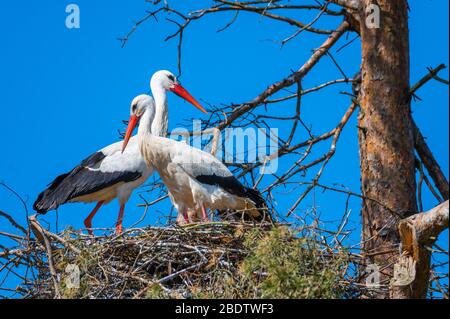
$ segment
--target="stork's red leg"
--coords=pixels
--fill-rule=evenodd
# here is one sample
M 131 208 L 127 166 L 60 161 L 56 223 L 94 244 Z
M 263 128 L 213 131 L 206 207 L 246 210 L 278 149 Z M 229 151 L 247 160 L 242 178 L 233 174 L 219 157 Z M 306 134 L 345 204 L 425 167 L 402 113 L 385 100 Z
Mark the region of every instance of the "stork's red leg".
M 125 205 L 121 205 L 120 207 L 119 214 L 116 226 L 116 235 L 118 235 L 122 234 L 123 229 L 122 225 L 124 212 Z
M 185 223 L 186 224 L 190 224 L 190 222 L 188 214 L 188 209 L 184 207 L 182 208 L 181 209 L 181 213 L 184 219 Z
M 202 203 L 201 207 L 203 220 L 205 222 L 209 222 L 210 220 L 207 215 L 207 213 L 204 205 Z
M 101 201 L 97 203 L 97 204 L 90 214 L 89 215 L 84 221 L 84 224 L 87 229 L 89 234 L 92 235 L 93 235 L 93 233 L 91 229 L 92 227 L 92 220 L 102 205 L 103 205 L 104 201 Z
M 184 209 L 183 212 L 183 216 L 185 220 L 186 224 L 190 224 L 189 215 L 188 217 L 187 209 Z

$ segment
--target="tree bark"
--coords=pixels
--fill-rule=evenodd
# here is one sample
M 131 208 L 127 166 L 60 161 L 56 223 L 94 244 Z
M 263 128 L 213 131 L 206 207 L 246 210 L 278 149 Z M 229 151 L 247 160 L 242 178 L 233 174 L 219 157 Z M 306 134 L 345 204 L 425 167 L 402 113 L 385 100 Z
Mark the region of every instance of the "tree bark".
M 358 117 L 361 179 L 361 186 L 364 197 L 362 208 L 362 244 L 366 265 L 377 265 L 380 270 L 380 285 L 386 289 L 381 289 L 377 296 L 379 298 L 389 298 L 389 283 L 393 273 L 393 266 L 397 261 L 400 238 L 397 229 L 398 221 L 417 211 L 414 153 L 414 144 L 410 111 L 409 76 L 409 38 L 407 4 L 407 0 L 364 0 L 361 12 L 362 68 L 362 79 L 360 97 L 360 113 Z M 371 28 L 366 23 L 366 11 L 373 2 L 380 8 L 380 28 Z
M 398 227 L 401 238 L 401 255 L 395 267 L 394 277 L 391 283 L 391 297 L 398 299 L 425 298 L 428 289 L 430 276 L 430 252 L 426 247 L 431 247 L 436 240 L 439 234 L 449 226 L 449 200 L 427 212 L 414 215 L 405 219 L 400 222 Z

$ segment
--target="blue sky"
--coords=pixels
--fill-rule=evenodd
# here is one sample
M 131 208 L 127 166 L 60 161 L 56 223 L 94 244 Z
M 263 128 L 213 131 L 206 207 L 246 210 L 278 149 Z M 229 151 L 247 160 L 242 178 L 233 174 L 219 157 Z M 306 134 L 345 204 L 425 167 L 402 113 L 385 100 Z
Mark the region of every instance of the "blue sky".
M 141 26 L 122 50 L 117 38 L 125 35 L 150 6 L 143 1 L 77 0 L 81 13 L 81 29 L 70 30 L 65 27 L 65 8 L 71 1 L 1 1 L 0 6 L 0 29 L 2 33 L 0 56 L 0 117 L 2 121 L 0 168 L 0 181 L 10 186 L 26 200 L 29 210 L 36 197 L 55 176 L 70 169 L 95 150 L 118 140 L 117 130 L 123 128 L 122 120 L 128 118 L 130 101 L 136 95 L 148 92 L 150 76 L 159 69 L 177 70 L 177 40 L 164 42 L 164 37 L 176 30 L 174 25 L 161 19 L 159 24 L 151 20 Z M 277 42 L 295 32 L 293 28 L 250 14 L 241 15 L 235 24 L 225 32 L 217 33 L 218 29 L 226 25 L 232 16 L 228 13 L 209 17 L 192 25 L 184 34 L 182 83 L 197 98 L 212 104 L 246 101 L 253 98 L 270 84 L 288 75 L 291 69 L 298 69 L 326 37 L 304 33 L 281 48 Z M 426 67 L 448 62 L 448 0 L 414 0 L 410 2 L 411 56 L 411 84 L 426 74 Z M 413 103 L 414 117 L 448 178 L 448 115 L 448 88 L 437 82 L 431 82 L 418 92 L 422 100 Z M 341 85 L 303 98 L 303 119 L 312 125 L 314 133 L 320 134 L 334 127 L 349 105 L 348 97 L 339 95 L 339 91 L 350 91 L 349 86 Z M 326 184 L 341 183 L 359 193 L 359 170 L 355 115 L 342 135 L 336 155 L 321 181 Z M 337 194 L 317 192 L 308 197 L 297 213 L 306 212 L 315 202 L 324 221 L 339 221 L 345 206 L 345 197 Z M 73 204 L 59 208 L 59 229 L 70 225 L 79 229 L 93 205 Z M 330 59 L 325 58 L 305 79 L 303 86 L 307 88 L 342 77 Z M 176 127 L 193 117 L 201 118 L 200 114 L 177 97 L 170 95 L 170 128 Z M 350 78 L 357 70 L 360 62 L 360 44 L 356 41 L 340 53 L 333 53 Z M 0 208 L 24 223 L 25 214 L 20 204 L 10 192 L 0 187 Z M 114 202 L 100 210 L 93 224 L 99 227 L 111 227 L 117 218 L 118 204 Z M 123 226 L 131 225 L 140 218 L 144 210 L 135 206 L 142 202 L 135 192 L 128 205 Z M 167 201 L 149 212 L 143 225 L 153 223 L 161 216 L 168 213 L 170 206 Z M 281 191 L 276 194 L 279 212 L 288 209 L 296 199 L 294 195 Z M 357 229 L 359 222 L 359 201 L 355 199 L 351 201 L 351 224 Z M 425 209 L 437 204 L 429 192 L 425 192 Z M 320 25 L 331 28 L 340 24 L 338 19 L 325 19 Z M 55 212 L 51 212 L 43 218 L 55 227 Z M 1 221 L 0 231 L 14 231 Z M 302 14 L 302 21 L 311 20 L 312 14 Z M 170 1 L 182 7 L 186 1 Z M 440 74 L 448 79 L 448 69 Z M 317 154 L 328 149 L 326 144 Z M 276 114 L 285 114 L 283 107 Z M 449 241 L 446 232 L 444 243 Z M 345 44 L 345 37 L 338 44 Z

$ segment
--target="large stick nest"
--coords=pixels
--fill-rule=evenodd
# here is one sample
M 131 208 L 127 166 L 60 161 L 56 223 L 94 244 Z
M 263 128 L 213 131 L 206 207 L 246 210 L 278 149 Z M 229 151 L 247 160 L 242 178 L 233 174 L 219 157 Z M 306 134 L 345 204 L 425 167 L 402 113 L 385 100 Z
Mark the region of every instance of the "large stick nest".
M 19 277 L 24 280 L 15 291 L 23 297 L 28 298 L 262 298 L 329 298 L 356 297 L 368 292 L 353 283 L 357 281 L 350 277 L 354 257 L 339 245 L 332 247 L 324 241 L 325 237 L 318 234 L 312 235 L 285 225 L 221 222 L 183 226 L 152 227 L 129 229 L 122 235 L 118 236 L 108 234 L 96 237 L 68 229 L 58 235 L 44 229 L 33 216 L 30 220 L 30 228 L 34 236 L 23 242 L 23 247 L 3 252 L 2 258 L 16 261 L 15 268 L 27 267 L 26 274 Z

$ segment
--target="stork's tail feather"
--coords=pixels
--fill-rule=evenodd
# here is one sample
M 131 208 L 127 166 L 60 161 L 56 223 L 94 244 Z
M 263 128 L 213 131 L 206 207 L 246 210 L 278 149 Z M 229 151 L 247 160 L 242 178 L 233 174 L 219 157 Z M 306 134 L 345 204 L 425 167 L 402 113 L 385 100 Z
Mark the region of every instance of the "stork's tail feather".
M 262 195 L 258 190 L 252 188 L 248 188 L 246 187 L 245 189 L 246 197 L 256 204 L 255 205 L 255 206 L 259 213 L 258 216 L 257 221 L 260 221 L 273 222 L 273 219 L 268 209 L 268 208 L 267 204 Z
M 266 202 L 265 201 L 262 196 L 262 195 L 259 191 L 252 188 L 246 188 L 245 191 L 247 197 L 255 203 L 256 208 L 260 209 L 262 208 L 266 208 L 267 206 Z
M 55 180 L 51 183 L 49 185 L 44 191 L 39 194 L 36 200 L 33 205 L 33 209 L 40 214 L 44 214 L 51 210 L 57 209 L 60 205 L 65 203 L 68 197 L 66 192 L 62 189 L 58 187 L 61 183 L 70 173 L 66 173 L 68 174 L 63 174 L 55 178 Z

